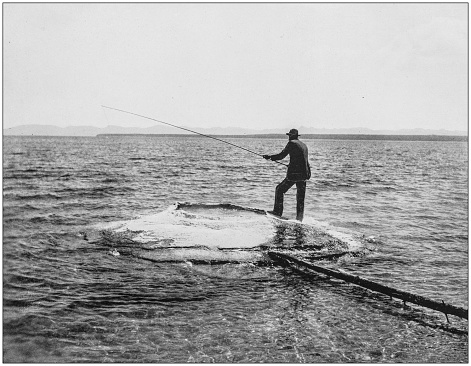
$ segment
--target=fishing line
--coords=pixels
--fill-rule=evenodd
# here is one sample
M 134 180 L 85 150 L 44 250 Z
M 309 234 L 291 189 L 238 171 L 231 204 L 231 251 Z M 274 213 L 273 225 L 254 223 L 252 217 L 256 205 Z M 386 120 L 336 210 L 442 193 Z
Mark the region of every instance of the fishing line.
M 109 125 L 109 121 L 107 116 L 106 109 L 103 108 L 103 112 L 108 123 Z
M 250 150 L 245 148 L 229 142 L 212 136 L 201 133 L 182 127 L 166 122 L 149 117 L 141 115 L 131 112 L 115 108 L 102 105 L 103 108 L 105 108 L 137 116 L 143 118 L 151 120 L 167 125 L 183 130 L 190 132 L 209 138 L 225 143 L 246 151 L 259 156 L 263 157 L 263 155 Z M 273 161 L 276 163 L 286 166 L 288 166 L 288 165 L 278 161 Z

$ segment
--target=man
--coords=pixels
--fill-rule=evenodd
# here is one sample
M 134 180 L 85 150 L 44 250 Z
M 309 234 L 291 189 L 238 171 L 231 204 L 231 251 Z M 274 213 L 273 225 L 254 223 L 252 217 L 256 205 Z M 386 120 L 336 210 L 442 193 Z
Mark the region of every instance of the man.
M 298 140 L 299 135 L 297 129 L 291 129 L 286 135 L 290 136 L 288 143 L 281 153 L 274 155 L 263 155 L 264 158 L 268 160 L 280 160 L 284 158 L 289 154 L 290 160 L 286 177 L 281 183 L 277 185 L 275 192 L 275 200 L 273 214 L 279 216 L 281 216 L 283 212 L 283 201 L 284 195 L 295 183 L 297 188 L 297 214 L 296 218 L 299 222 L 303 220 L 304 212 L 304 204 L 306 185 L 306 181 L 310 179 L 311 174 L 308 159 L 308 150 L 305 144 Z

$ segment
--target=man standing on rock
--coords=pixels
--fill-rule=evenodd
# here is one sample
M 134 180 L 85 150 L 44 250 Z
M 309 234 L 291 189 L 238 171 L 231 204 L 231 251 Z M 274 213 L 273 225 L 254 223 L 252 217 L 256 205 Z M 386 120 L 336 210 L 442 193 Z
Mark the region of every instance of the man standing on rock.
M 310 179 L 311 174 L 308 159 L 308 149 L 306 145 L 298 139 L 299 135 L 297 129 L 291 129 L 287 134 L 289 137 L 289 141 L 285 148 L 278 154 L 274 155 L 263 155 L 264 159 L 276 161 L 284 158 L 288 155 L 290 156 L 290 160 L 286 177 L 281 183 L 277 185 L 275 192 L 275 199 L 274 208 L 271 213 L 277 216 L 281 216 L 283 212 L 283 203 L 284 195 L 295 183 L 297 190 L 297 214 L 296 219 L 301 222 L 304 216 L 304 205 L 306 186 L 306 181 Z

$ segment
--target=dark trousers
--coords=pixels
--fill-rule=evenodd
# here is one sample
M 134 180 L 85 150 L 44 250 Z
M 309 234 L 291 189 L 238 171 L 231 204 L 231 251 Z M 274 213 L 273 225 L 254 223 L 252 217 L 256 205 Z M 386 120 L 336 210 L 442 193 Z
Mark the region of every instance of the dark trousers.
M 281 216 L 283 212 L 283 204 L 284 194 L 296 183 L 297 192 L 296 196 L 297 200 L 297 215 L 296 219 L 299 221 L 303 221 L 304 211 L 304 205 L 306 186 L 306 181 L 291 181 L 286 178 L 281 183 L 277 185 L 275 192 L 274 214 Z

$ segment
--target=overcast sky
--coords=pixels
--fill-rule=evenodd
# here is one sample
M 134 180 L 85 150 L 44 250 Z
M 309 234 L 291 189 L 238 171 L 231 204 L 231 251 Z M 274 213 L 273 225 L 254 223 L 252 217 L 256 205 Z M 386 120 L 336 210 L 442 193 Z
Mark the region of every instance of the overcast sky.
M 260 3 L 256 4 L 96 3 L 3 3 L 3 127 L 7 128 L 22 124 L 89 125 L 101 127 L 111 124 L 125 126 L 148 127 L 157 123 L 109 111 L 104 114 L 102 104 L 188 127 L 236 126 L 257 129 L 296 127 L 340 128 L 361 127 L 377 129 L 424 128 L 432 129 L 467 130 L 467 66 L 467 3 L 341 3 L 318 4 Z

